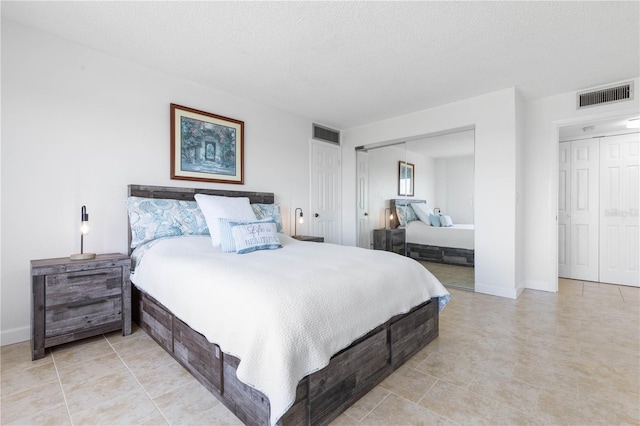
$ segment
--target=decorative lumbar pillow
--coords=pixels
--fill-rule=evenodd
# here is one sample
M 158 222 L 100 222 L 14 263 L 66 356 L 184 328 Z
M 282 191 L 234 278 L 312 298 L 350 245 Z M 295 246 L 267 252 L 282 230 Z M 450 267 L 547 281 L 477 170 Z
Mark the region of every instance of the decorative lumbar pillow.
M 209 228 L 202 212 L 195 201 L 188 201 L 164 199 L 156 199 L 130 196 L 126 201 L 132 238 L 131 243 L 131 249 L 135 248 L 147 242 L 160 238 L 184 235 L 209 235 Z
M 281 216 L 280 209 L 278 204 L 268 204 L 257 203 L 253 204 L 250 204 L 258 220 L 270 218 L 276 223 L 277 233 L 283 233 L 282 219 Z
M 430 221 L 432 226 L 437 227 L 441 227 L 440 216 L 435 214 L 432 214 L 428 217 L 430 217 Z
M 238 223 L 230 222 L 231 230 L 235 244 L 236 249 L 236 253 L 241 254 L 252 252 L 258 250 L 266 250 L 277 249 L 282 247 L 278 238 L 276 229 L 276 225 L 273 221 L 263 222 L 255 222 L 247 223 Z
M 423 222 L 428 225 L 431 225 L 430 216 L 433 212 L 426 203 L 412 203 L 411 206 L 419 220 Z
M 196 194 L 195 198 L 198 205 L 202 211 L 209 229 L 213 246 L 220 246 L 220 235 L 219 218 L 225 218 L 237 221 L 255 221 L 256 217 L 250 205 L 249 198 L 245 197 L 229 197 L 200 194 Z
M 268 218 L 262 219 L 255 221 L 235 221 L 228 219 L 224 218 L 220 218 L 219 223 L 221 243 L 220 245 L 221 251 L 227 253 L 236 252 L 236 248 L 235 241 L 232 231 L 233 226 L 241 225 L 245 224 L 268 223 L 275 223 L 272 218 Z
M 441 215 L 440 218 L 441 226 L 445 227 L 449 227 L 453 226 L 453 223 L 451 217 L 447 215 Z

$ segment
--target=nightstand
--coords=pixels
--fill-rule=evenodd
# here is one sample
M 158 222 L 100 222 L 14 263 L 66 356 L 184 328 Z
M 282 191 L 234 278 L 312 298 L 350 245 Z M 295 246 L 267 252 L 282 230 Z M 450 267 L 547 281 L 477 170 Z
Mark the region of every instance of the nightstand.
M 374 245 L 374 250 L 385 250 L 404 255 L 405 251 L 405 229 L 401 228 L 394 229 L 373 229 Z
M 291 237 L 293 238 L 302 241 L 316 242 L 320 242 L 323 243 L 324 241 L 324 237 L 313 236 L 301 235 L 295 235 Z
M 120 254 L 101 254 L 90 260 L 81 260 L 75 261 L 68 258 L 31 260 L 32 299 L 31 320 L 32 336 L 31 340 L 33 360 L 45 357 L 45 348 L 121 329 L 124 335 L 131 334 L 131 289 L 129 277 L 131 261 L 128 256 Z

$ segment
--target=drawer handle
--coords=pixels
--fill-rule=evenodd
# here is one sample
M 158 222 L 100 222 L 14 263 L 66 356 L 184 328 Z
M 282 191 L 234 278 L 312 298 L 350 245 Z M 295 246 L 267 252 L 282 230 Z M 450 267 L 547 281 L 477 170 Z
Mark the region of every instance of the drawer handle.
M 68 279 L 76 279 L 89 277 L 98 276 L 107 275 L 110 273 L 106 272 L 100 272 L 100 273 L 80 274 L 67 274 Z
M 104 298 L 102 299 L 92 299 L 75 302 L 67 305 L 67 309 L 72 309 L 90 305 L 103 303 L 107 301 L 109 299 Z

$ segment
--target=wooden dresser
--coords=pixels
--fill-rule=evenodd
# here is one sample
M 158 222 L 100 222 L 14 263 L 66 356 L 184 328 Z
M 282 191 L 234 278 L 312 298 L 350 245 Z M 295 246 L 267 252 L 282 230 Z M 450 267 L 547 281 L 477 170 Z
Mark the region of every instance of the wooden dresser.
M 101 254 L 90 260 L 80 260 L 76 261 L 65 258 L 31 260 L 32 299 L 31 320 L 32 337 L 31 342 L 33 360 L 45 357 L 45 348 L 116 330 L 122 329 L 124 335 L 131 334 L 131 288 L 129 278 L 131 261 L 128 256 L 120 254 Z

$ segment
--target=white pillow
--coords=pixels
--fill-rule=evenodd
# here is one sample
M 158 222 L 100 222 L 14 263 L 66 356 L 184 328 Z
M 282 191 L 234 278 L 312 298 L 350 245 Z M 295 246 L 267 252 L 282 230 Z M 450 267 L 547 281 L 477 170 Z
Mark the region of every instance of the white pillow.
M 451 217 L 447 215 L 442 215 L 440 216 L 441 222 L 441 226 L 445 227 L 449 227 L 453 226 L 453 223 Z
M 431 225 L 430 216 L 434 212 L 424 203 L 411 203 L 411 205 L 418 218 L 427 225 Z
M 220 246 L 221 242 L 221 237 L 219 219 L 224 218 L 236 221 L 255 221 L 256 217 L 254 212 L 250 205 L 249 197 L 229 197 L 200 194 L 196 194 L 195 198 L 204 216 L 208 226 L 214 247 Z

